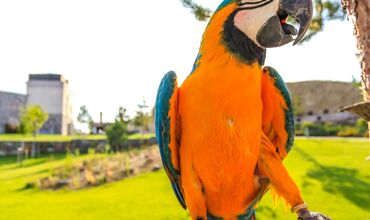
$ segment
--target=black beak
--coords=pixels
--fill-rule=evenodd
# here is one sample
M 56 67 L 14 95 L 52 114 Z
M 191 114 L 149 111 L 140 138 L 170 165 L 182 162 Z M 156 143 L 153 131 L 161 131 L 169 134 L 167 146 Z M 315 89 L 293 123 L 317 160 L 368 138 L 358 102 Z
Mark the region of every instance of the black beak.
M 301 40 L 307 31 L 309 27 L 312 16 L 312 4 L 311 0 L 280 0 L 279 4 L 279 8 L 276 16 L 271 17 L 261 28 L 257 34 L 257 40 L 260 45 L 265 48 L 282 46 L 294 40 L 294 44 L 295 45 Z M 298 33 L 294 26 L 289 24 L 285 23 L 285 19 L 289 16 L 293 18 L 300 24 Z M 296 39 L 293 39 L 292 35 L 297 35 Z
M 313 12 L 312 0 L 281 0 L 279 6 L 279 11 L 285 12 L 289 16 L 295 19 L 300 25 L 297 37 L 296 37 L 293 45 L 296 45 L 303 37 L 307 31 L 310 25 L 311 20 Z

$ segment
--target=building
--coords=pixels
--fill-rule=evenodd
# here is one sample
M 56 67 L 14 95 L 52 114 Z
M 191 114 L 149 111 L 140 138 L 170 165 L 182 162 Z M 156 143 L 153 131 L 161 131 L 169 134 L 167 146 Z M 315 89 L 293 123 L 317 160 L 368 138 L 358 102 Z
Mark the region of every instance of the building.
M 70 99 L 70 92 L 68 86 L 68 81 L 64 79 L 63 75 L 57 74 L 30 74 L 29 79 L 27 83 L 27 105 L 39 105 L 45 111 L 49 114 L 49 119 L 40 130 L 40 133 L 55 134 L 59 134 L 66 135 L 71 133 L 73 129 L 72 110 Z
M 329 122 L 335 124 L 354 124 L 359 117 L 351 112 L 338 112 L 341 108 L 362 100 L 360 89 L 356 87 L 353 83 L 332 81 L 304 81 L 300 82 L 287 83 L 292 98 L 293 106 L 297 112 L 301 112 L 295 118 L 297 122 L 307 122 L 320 123 Z
M 0 133 L 4 133 L 6 128 L 10 128 L 11 130 L 15 130 L 16 126 L 19 125 L 19 110 L 26 105 L 26 95 L 25 95 L 14 93 L 0 91 Z
M 323 112 L 310 112 L 307 114 L 300 116 L 295 117 L 296 122 L 300 123 L 301 122 L 311 122 L 316 123 L 329 122 L 335 124 L 355 124 L 356 122 L 359 118 L 357 115 L 350 112 L 331 112 L 331 113 L 324 110 Z
M 30 74 L 27 83 L 27 95 L 8 92 L 4 92 L 0 91 L 0 133 L 15 131 L 15 129 L 20 123 L 19 119 L 20 109 L 23 107 L 33 105 L 39 105 L 43 110 L 49 114 L 49 119 L 40 130 L 40 133 L 51 134 L 60 134 L 64 135 L 71 134 L 73 130 L 72 110 L 68 85 L 68 81 L 60 74 Z

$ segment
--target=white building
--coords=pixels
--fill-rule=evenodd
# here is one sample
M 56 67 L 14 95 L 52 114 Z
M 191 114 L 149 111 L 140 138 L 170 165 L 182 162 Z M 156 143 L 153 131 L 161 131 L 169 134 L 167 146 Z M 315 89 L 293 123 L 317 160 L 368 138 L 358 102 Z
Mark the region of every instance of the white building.
M 70 92 L 68 86 L 68 81 L 64 79 L 63 75 L 55 74 L 30 74 L 29 79 L 27 83 L 27 105 L 39 105 L 43 110 L 49 114 L 49 119 L 40 130 L 40 133 L 44 133 L 59 134 L 66 135 L 71 133 L 73 128 L 72 109 L 70 99 Z

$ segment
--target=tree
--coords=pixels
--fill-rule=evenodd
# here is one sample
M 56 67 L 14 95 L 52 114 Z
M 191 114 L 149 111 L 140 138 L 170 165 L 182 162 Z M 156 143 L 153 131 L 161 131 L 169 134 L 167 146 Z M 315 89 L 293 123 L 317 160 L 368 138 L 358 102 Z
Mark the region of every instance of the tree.
M 211 10 L 193 2 L 192 0 L 180 0 L 182 3 L 184 7 L 191 9 L 192 13 L 195 15 L 196 19 L 200 20 L 201 21 L 205 21 L 211 16 L 212 12 Z
M 355 88 L 360 88 L 362 84 L 361 85 L 361 81 L 356 79 L 354 75 L 352 75 L 352 86 Z
M 302 106 L 301 97 L 296 95 L 297 96 L 293 96 L 292 99 L 293 110 L 294 116 L 302 116 L 304 114 L 304 110 Z
M 370 7 L 369 0 L 343 0 L 342 3 L 352 21 L 354 25 L 354 35 L 356 36 L 357 40 L 358 57 L 361 65 L 362 72 L 361 76 L 362 80 L 362 93 L 364 101 L 363 103 L 358 103 L 354 105 L 344 108 L 343 110 L 348 110 L 356 113 L 365 118 L 368 122 L 368 127 L 370 127 L 370 50 L 369 52 L 370 46 Z M 370 134 L 370 128 L 369 131 Z
M 352 21 L 354 25 L 354 34 L 357 39 L 358 57 L 360 61 L 362 72 L 362 94 L 365 101 L 370 101 L 370 50 L 369 52 L 370 46 L 370 16 L 369 18 L 370 10 L 370 5 L 368 0 L 343 0 L 343 5 Z
M 44 112 L 40 106 L 37 105 L 33 106 L 28 106 L 27 108 L 21 109 L 20 116 L 21 125 L 22 129 L 22 133 L 32 133 L 35 137 L 38 132 L 38 131 L 44 124 L 48 119 L 48 113 Z
M 344 19 L 346 14 L 342 7 L 341 6 L 341 2 L 338 0 L 314 0 L 314 15 L 311 22 L 308 33 L 303 39 L 301 43 L 305 42 L 309 40 L 315 35 L 320 32 L 324 30 L 325 23 L 329 21 L 339 19 L 339 20 L 343 20 Z
M 148 113 L 142 111 L 138 111 L 135 113 L 137 113 L 133 120 L 133 122 L 136 127 L 140 127 L 141 133 L 143 133 L 149 129 L 149 123 L 151 119 Z
M 120 148 L 121 144 L 126 142 L 127 140 L 127 127 L 125 124 L 118 121 L 116 121 L 106 129 L 106 137 L 107 135 L 108 142 L 114 152 L 117 152 Z
M 82 124 L 86 124 L 88 127 L 91 133 L 91 131 L 93 126 L 93 122 L 94 123 L 92 118 L 85 105 L 84 105 L 80 107 L 80 111 L 77 117 L 78 122 Z
M 39 130 L 49 118 L 48 113 L 43 111 L 41 107 L 37 105 L 33 106 L 29 106 L 20 110 L 21 131 L 21 132 L 26 134 L 28 133 L 32 133 L 34 137 L 36 136 Z M 32 142 L 32 147 L 31 154 L 32 158 L 35 158 L 36 154 L 36 149 L 35 142 Z M 39 155 L 39 149 L 37 151 Z
M 126 115 L 127 109 L 123 107 L 119 107 L 119 111 L 118 115 L 117 115 L 115 120 L 117 121 L 117 120 L 121 122 L 121 123 L 125 123 L 127 124 L 129 120 L 128 116 Z
M 109 126 L 106 130 L 106 134 L 108 141 L 109 144 L 112 150 L 115 152 L 119 151 L 122 144 L 126 142 L 128 139 L 127 120 L 125 120 L 125 117 L 126 109 L 120 106 L 119 111 L 114 123 Z
M 148 113 L 143 110 L 149 107 L 146 104 L 145 98 L 144 100 L 143 98 L 143 103 L 138 105 L 139 110 L 137 112 L 136 110 L 136 115 L 133 120 L 133 124 L 137 127 L 140 127 L 141 133 L 144 133 L 144 131 L 148 131 L 149 127 L 150 117 Z

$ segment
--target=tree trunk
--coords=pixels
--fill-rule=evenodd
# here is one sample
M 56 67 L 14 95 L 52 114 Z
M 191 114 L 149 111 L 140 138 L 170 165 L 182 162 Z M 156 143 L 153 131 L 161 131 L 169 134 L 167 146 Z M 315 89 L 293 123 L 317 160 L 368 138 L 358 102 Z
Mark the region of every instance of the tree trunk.
M 365 102 L 370 102 L 370 50 L 369 52 L 370 46 L 370 0 L 342 0 L 342 4 L 347 10 L 347 12 L 354 25 L 354 34 L 357 39 L 358 57 L 361 65 L 362 73 L 362 94 Z M 370 120 L 369 122 L 369 129 L 370 127 Z M 369 133 L 370 135 L 370 128 Z

